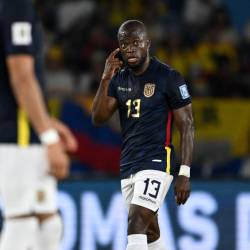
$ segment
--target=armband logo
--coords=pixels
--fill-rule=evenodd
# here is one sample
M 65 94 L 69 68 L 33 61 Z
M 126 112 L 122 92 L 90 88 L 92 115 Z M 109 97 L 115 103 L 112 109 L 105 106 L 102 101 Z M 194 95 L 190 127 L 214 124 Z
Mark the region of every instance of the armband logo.
M 12 24 L 11 29 L 11 36 L 12 44 L 18 46 L 27 46 L 31 44 L 32 42 L 32 27 L 31 23 L 27 22 L 16 22 Z
M 189 95 L 188 89 L 186 84 L 182 84 L 184 85 L 179 86 L 180 93 L 182 97 L 182 99 L 186 99 L 190 97 L 190 93 Z

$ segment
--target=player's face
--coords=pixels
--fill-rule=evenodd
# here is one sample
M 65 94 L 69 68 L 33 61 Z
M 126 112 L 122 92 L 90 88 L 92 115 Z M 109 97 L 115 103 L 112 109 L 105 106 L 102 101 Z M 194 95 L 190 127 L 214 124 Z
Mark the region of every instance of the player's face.
M 123 59 L 128 66 L 132 68 L 137 68 L 141 66 L 145 62 L 148 55 L 149 45 L 149 41 L 146 37 L 145 33 L 138 31 L 129 32 L 123 31 L 125 32 L 120 32 L 118 36 L 119 45 L 120 49 Z

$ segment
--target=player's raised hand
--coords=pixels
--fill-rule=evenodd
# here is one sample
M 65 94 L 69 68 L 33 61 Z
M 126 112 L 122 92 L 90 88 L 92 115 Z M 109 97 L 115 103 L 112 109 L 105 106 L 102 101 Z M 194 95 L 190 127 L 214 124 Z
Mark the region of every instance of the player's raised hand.
M 178 175 L 178 176 L 175 183 L 175 187 L 174 189 L 176 202 L 178 205 L 185 204 L 190 194 L 190 178 L 187 177 L 182 175 Z
M 120 49 L 118 48 L 112 52 L 108 57 L 106 60 L 105 65 L 104 71 L 102 77 L 102 79 L 111 80 L 114 75 L 121 67 L 123 63 L 123 62 L 119 60 L 120 59 L 115 56 L 119 53 Z

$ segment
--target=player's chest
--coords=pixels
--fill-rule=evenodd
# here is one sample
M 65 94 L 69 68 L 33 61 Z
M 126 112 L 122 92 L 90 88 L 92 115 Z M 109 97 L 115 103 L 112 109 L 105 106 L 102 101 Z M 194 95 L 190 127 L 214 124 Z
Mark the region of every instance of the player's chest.
M 141 113 L 149 111 L 158 107 L 166 102 L 165 97 L 161 88 L 162 84 L 159 80 L 148 79 L 142 80 L 130 80 L 120 83 L 117 87 L 117 92 L 119 107 L 122 111 L 127 112 L 127 117 L 139 117 Z

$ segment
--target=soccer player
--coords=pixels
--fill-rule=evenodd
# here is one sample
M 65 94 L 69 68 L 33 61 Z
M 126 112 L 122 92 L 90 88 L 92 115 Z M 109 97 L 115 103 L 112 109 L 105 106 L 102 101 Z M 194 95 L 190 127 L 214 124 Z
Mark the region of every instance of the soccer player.
M 65 151 L 74 151 L 77 146 L 75 139 L 68 128 L 56 119 L 52 119 L 48 114 L 43 96 L 44 85 L 42 63 L 42 32 L 40 23 L 31 0 L 0 0 L 0 196 L 3 207 L 4 224 L 0 244 L 0 250 L 29 250 L 58 250 L 60 239 L 62 235 L 62 224 L 56 201 L 56 178 L 60 179 L 67 176 L 69 169 L 69 159 Z
M 135 20 L 128 20 L 120 26 L 118 33 L 119 48 L 110 54 L 106 61 L 104 72 L 96 95 L 93 103 L 92 116 L 94 124 L 99 125 L 108 120 L 117 108 L 119 112 L 122 131 L 122 150 L 120 164 L 122 194 L 129 208 L 128 225 L 128 239 L 127 250 L 168 250 L 161 240 L 157 216 L 157 212 L 165 197 L 173 178 L 172 169 L 175 164 L 174 157 L 174 149 L 171 143 L 172 121 L 174 120 L 180 133 L 181 163 L 179 174 L 175 183 L 175 197 L 178 205 L 186 203 L 190 193 L 190 168 L 192 157 L 194 133 L 191 100 L 186 83 L 178 72 L 155 58 L 151 58 L 149 54 L 150 42 L 146 28 L 142 22 Z M 122 55 L 123 63 L 119 58 L 118 52 Z

